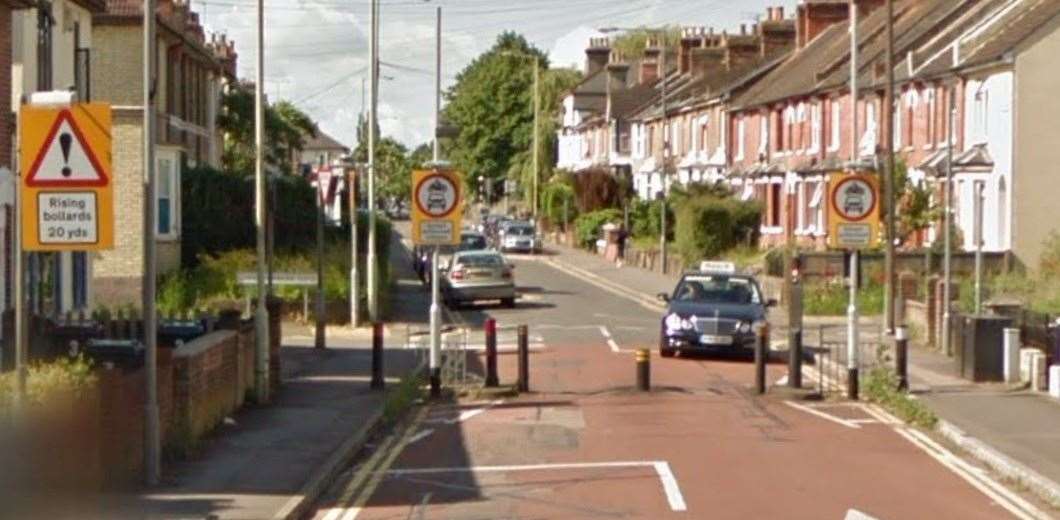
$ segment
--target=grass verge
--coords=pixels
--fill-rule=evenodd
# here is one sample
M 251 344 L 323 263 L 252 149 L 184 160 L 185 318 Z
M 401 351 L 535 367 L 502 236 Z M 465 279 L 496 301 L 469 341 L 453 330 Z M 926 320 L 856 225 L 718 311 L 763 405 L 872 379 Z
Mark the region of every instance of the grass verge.
M 887 368 L 877 367 L 870 371 L 866 380 L 865 389 L 866 396 L 869 401 L 878 404 L 905 422 L 917 426 L 928 429 L 933 429 L 938 421 L 937 416 L 920 401 L 912 398 L 906 393 L 898 390 L 898 380 L 897 375 Z

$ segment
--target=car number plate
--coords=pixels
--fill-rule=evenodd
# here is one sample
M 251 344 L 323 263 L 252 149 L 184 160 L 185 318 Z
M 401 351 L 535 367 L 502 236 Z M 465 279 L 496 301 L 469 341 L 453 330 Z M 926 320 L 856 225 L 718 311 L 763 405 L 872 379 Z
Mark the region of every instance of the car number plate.
M 732 336 L 720 335 L 702 335 L 700 338 L 700 342 L 704 344 L 717 345 L 728 345 L 732 344 L 733 340 Z

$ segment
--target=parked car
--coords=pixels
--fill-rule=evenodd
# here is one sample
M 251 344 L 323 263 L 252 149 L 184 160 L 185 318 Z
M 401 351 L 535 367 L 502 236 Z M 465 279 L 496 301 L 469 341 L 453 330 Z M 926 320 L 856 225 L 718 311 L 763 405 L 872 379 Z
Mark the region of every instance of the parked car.
M 498 300 L 505 306 L 510 308 L 515 306 L 516 292 L 512 265 L 508 264 L 502 255 L 495 251 L 480 251 L 457 252 L 453 255 L 450 267 L 446 270 L 445 277 L 441 279 L 443 295 L 448 306 L 452 306 L 484 300 Z
M 540 251 L 541 247 L 541 241 L 537 234 L 535 226 L 527 222 L 516 221 L 505 227 L 503 232 L 499 241 L 499 249 L 503 252 L 515 251 L 529 253 L 536 253 Z

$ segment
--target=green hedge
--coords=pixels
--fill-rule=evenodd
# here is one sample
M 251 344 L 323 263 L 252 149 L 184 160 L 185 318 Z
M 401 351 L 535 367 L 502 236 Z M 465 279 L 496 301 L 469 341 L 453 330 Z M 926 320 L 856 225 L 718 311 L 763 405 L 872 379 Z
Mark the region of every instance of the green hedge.
M 706 258 L 716 257 L 726 250 L 747 242 L 754 243 L 759 229 L 761 208 L 757 203 L 743 202 L 730 198 L 722 198 L 711 196 L 700 196 L 682 201 L 675 210 L 675 249 L 687 263 L 694 263 Z
M 582 247 L 587 248 L 593 248 L 597 240 L 601 238 L 601 230 L 603 225 L 609 222 L 616 223 L 621 222 L 622 216 L 622 211 L 615 209 L 604 209 L 583 214 L 578 217 L 574 222 L 577 243 Z
M 632 236 L 658 239 L 661 228 L 661 219 L 663 203 L 659 201 L 646 201 L 638 199 L 632 202 L 629 208 L 630 226 Z M 672 204 L 667 204 L 667 241 L 674 240 L 674 209 Z
M 199 167 L 182 172 L 182 266 L 194 267 L 203 255 L 214 255 L 231 250 L 255 247 L 254 187 L 253 178 L 228 174 L 208 167 Z M 316 234 L 316 221 L 315 190 L 305 178 L 294 176 L 283 176 L 274 180 L 276 202 L 274 219 L 275 229 L 275 246 L 277 250 L 290 250 L 314 247 Z M 341 231 L 332 229 L 328 233 L 333 237 Z

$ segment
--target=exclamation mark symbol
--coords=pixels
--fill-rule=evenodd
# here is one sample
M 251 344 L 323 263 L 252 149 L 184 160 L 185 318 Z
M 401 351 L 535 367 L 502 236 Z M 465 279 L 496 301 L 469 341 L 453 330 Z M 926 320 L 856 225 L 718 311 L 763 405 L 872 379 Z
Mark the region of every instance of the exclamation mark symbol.
M 69 156 L 72 143 L 72 137 L 70 133 L 64 133 L 59 136 L 59 140 L 64 160 L 65 165 L 61 171 L 63 177 L 69 177 L 72 175 L 72 171 L 69 165 Z

